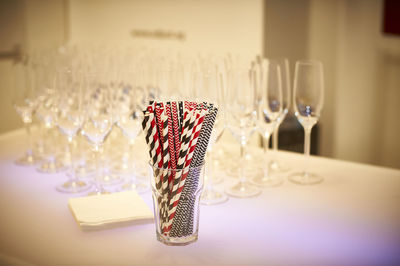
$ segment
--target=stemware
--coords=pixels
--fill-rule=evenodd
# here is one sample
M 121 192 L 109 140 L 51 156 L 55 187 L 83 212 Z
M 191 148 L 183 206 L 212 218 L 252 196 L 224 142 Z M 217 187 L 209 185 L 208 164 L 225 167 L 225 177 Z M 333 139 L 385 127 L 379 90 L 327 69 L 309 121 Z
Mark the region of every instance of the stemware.
M 94 190 L 89 195 L 109 194 L 110 192 L 105 189 L 102 184 L 102 175 L 100 161 L 100 157 L 103 150 L 103 146 L 104 142 L 110 133 L 114 123 L 113 119 L 111 94 L 108 82 L 106 76 L 103 72 L 93 72 L 89 71 L 85 74 L 84 85 L 87 91 L 84 98 L 84 110 L 86 118 L 81 131 L 82 134 L 91 145 L 95 162 L 95 179 Z
M 222 69 L 218 68 L 218 66 L 211 63 L 210 65 L 205 67 L 199 74 L 201 75 L 201 85 L 199 87 L 204 95 L 204 99 L 214 104 L 214 106 L 218 108 L 218 112 L 215 120 L 213 129 L 210 138 L 206 154 L 207 166 L 205 176 L 205 187 L 201 196 L 201 203 L 207 205 L 212 205 L 222 203 L 228 200 L 227 195 L 214 188 L 214 183 L 216 179 L 215 172 L 213 169 L 214 162 L 213 157 L 213 147 L 222 135 L 225 128 L 225 121 L 224 116 L 225 112 L 226 90 L 226 76 Z
M 277 120 L 277 122 L 272 135 L 272 146 L 275 153 L 275 158 L 270 160 L 270 169 L 274 172 L 285 172 L 290 169 L 277 158 L 278 154 L 279 134 L 279 130 L 280 126 L 284 120 L 289 110 L 290 106 L 290 96 L 291 92 L 290 85 L 290 77 L 289 62 L 287 58 L 280 58 L 276 60 L 279 65 L 281 70 L 282 98 L 282 107 L 283 111 Z
M 78 175 L 76 173 L 76 163 L 74 143 L 76 136 L 82 125 L 84 120 L 82 109 L 83 96 L 82 79 L 82 73 L 76 70 L 73 71 L 71 68 L 63 67 L 57 73 L 57 88 L 59 96 L 58 99 L 58 110 L 57 125 L 61 133 L 66 136 L 68 144 L 68 152 L 70 155 L 70 170 L 68 174 L 69 180 L 56 187 L 57 191 L 68 193 L 78 193 L 86 190 L 90 188 L 90 184 L 80 180 Z
M 141 132 L 142 110 L 143 110 L 142 103 L 146 93 L 142 91 L 142 87 L 135 87 L 133 83 L 129 77 L 126 77 L 124 82 L 119 85 L 115 90 L 115 97 L 114 101 L 116 112 L 116 125 L 119 127 L 129 143 L 129 151 L 122 166 L 119 172 L 126 176 L 126 181 L 121 188 L 123 190 L 136 190 L 139 194 L 148 191 L 151 187 L 146 183 L 142 182 L 137 178 L 137 174 L 134 155 L 135 155 L 134 145 L 136 138 Z
M 228 71 L 228 89 L 227 96 L 228 96 L 226 117 L 228 128 L 232 134 L 240 143 L 240 179 L 238 183 L 226 189 L 226 193 L 231 196 L 243 198 L 248 197 L 255 196 L 261 193 L 260 189 L 248 183 L 246 179 L 246 173 L 244 170 L 246 146 L 250 137 L 256 129 L 257 114 L 256 113 L 256 104 L 255 75 L 254 71 L 248 67 L 243 68 L 238 67 L 232 68 Z
M 270 164 L 267 159 L 269 142 L 271 134 L 276 126 L 278 120 L 282 113 L 283 106 L 282 99 L 282 88 L 281 69 L 279 64 L 275 61 L 264 59 L 262 61 L 255 65 L 255 69 L 257 80 L 256 85 L 257 91 L 257 107 L 258 129 L 263 138 L 264 155 L 266 162 L 263 167 L 264 173 L 262 176 L 258 175 L 252 178 L 251 182 L 256 185 L 263 186 L 277 186 L 283 183 L 283 179 L 279 177 L 270 174 Z
M 317 61 L 309 61 L 304 60 L 296 62 L 295 69 L 294 83 L 293 102 L 295 114 L 298 120 L 304 129 L 305 136 L 304 147 L 304 154 L 308 164 L 310 153 L 310 138 L 312 129 L 319 119 L 323 107 L 324 97 L 324 87 L 323 66 L 321 62 Z M 318 184 L 323 181 L 323 177 L 315 174 L 308 171 L 307 167 L 305 167 L 304 171 L 290 175 L 289 180 L 294 183 L 304 185 Z
M 42 159 L 33 152 L 33 147 L 31 129 L 33 115 L 36 109 L 37 105 L 37 99 L 35 93 L 35 89 L 34 74 L 31 66 L 27 58 L 25 58 L 20 62 L 19 62 L 14 65 L 15 81 L 15 86 L 12 101 L 13 106 L 16 111 L 20 116 L 24 125 L 26 131 L 27 149 L 24 156 L 16 161 L 17 164 L 22 165 L 33 165 L 39 162 Z
M 61 147 L 56 144 L 55 133 L 55 127 L 57 123 L 58 110 L 57 103 L 59 95 L 56 89 L 56 81 L 55 62 L 48 62 L 42 59 L 42 62 L 36 66 L 35 73 L 38 90 L 38 106 L 36 111 L 36 115 L 44 127 L 44 144 L 44 160 L 37 169 L 40 173 L 55 173 L 66 170 L 66 167 L 60 158 L 57 157 L 57 149 Z
M 95 173 L 94 164 L 90 147 L 86 140 L 84 138 L 81 131 L 78 131 L 77 135 L 75 139 L 76 143 L 76 152 L 74 155 L 74 161 L 75 159 L 74 165 L 75 171 L 74 169 L 74 174 L 81 179 L 88 179 L 92 177 L 93 177 L 94 173 Z M 84 115 L 84 111 L 82 111 L 83 113 Z

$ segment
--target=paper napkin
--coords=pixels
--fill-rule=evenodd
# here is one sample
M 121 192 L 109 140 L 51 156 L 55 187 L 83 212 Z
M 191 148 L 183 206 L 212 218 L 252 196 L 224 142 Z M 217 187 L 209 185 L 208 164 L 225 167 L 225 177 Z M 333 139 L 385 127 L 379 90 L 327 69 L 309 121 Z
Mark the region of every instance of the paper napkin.
M 112 228 L 126 225 L 139 224 L 153 222 L 154 218 L 153 213 L 140 196 L 134 191 L 127 191 L 104 195 L 89 196 L 69 199 L 68 205 L 75 219 L 82 229 L 83 230 L 95 230 Z

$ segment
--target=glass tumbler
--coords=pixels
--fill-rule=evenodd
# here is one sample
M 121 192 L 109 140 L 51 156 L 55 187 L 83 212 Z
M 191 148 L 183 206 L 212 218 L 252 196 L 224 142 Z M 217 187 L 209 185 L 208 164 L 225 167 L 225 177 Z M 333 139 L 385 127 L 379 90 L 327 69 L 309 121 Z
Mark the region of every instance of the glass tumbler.
M 155 166 L 150 162 L 151 175 L 150 173 L 155 221 L 157 239 L 164 244 L 173 246 L 186 245 L 194 242 L 198 240 L 199 218 L 199 209 L 200 197 L 203 189 L 204 175 L 204 163 L 196 167 L 191 166 L 181 169 L 166 169 Z

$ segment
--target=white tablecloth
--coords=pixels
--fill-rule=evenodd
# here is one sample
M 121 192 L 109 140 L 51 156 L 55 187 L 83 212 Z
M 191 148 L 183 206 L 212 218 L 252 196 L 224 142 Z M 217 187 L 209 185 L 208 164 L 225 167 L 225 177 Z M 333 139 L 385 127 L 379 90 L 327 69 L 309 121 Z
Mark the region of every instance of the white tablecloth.
M 24 151 L 22 130 L 0 135 L 0 263 L 24 263 L 38 265 L 59 265 L 63 264 L 86 265 L 116 265 L 127 264 L 150 265 L 230 265 L 234 264 L 247 265 L 257 264 L 334 265 L 364 265 L 368 264 L 383 265 L 389 263 L 400 265 L 400 171 L 396 170 L 317 157 L 312 157 L 309 163 L 313 171 L 325 177 L 324 183 L 313 186 L 298 186 L 287 181 L 280 187 L 263 189 L 262 194 L 255 198 L 243 199 L 230 198 L 225 204 L 212 206 L 201 206 L 199 240 L 195 243 L 182 247 L 165 246 L 156 240 L 154 224 L 138 225 L 84 233 L 75 222 L 67 206 L 68 199 L 71 195 L 57 192 L 54 187 L 65 180 L 65 173 L 48 175 L 36 172 L 33 167 L 15 166 L 14 162 Z M 279 152 L 279 157 L 293 169 L 301 169 L 305 159 L 299 154 Z M 151 207 L 151 192 L 142 196 Z

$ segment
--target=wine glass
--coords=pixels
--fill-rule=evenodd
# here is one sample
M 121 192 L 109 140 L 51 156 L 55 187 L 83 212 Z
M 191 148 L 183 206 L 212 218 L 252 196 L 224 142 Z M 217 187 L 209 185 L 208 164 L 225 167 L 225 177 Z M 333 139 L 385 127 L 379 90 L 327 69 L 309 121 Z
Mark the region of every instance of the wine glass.
M 37 169 L 40 173 L 55 173 L 66 170 L 66 166 L 64 164 L 56 155 L 56 150 L 59 146 L 56 143 L 55 134 L 54 130 L 57 123 L 58 109 L 57 103 L 59 95 L 56 89 L 56 81 L 55 62 L 53 62 L 51 58 L 43 57 L 35 69 L 35 72 L 38 89 L 38 106 L 36 111 L 36 115 L 44 126 L 44 153 L 45 159 Z
M 210 138 L 206 154 L 207 166 L 205 176 L 205 187 L 203 190 L 201 197 L 201 203 L 207 205 L 212 205 L 222 203 L 228 200 L 227 195 L 214 188 L 213 184 L 215 181 L 215 173 L 213 170 L 214 163 L 212 154 L 214 145 L 222 135 L 225 128 L 225 119 L 224 119 L 226 95 L 226 76 L 222 69 L 218 68 L 217 64 L 210 63 L 207 67 L 206 65 L 199 74 L 201 77 L 201 84 L 198 88 L 201 90 L 200 94 L 203 94 L 203 99 L 214 104 L 218 111 Z
M 56 128 L 58 111 L 57 106 L 58 96 L 56 88 L 56 72 L 57 66 L 60 62 L 59 54 L 56 49 L 50 49 L 35 54 L 35 66 L 34 70 L 35 72 L 38 100 L 38 106 L 35 114 L 38 119 L 43 130 L 41 133 L 43 141 L 43 156 L 45 159 L 37 169 L 39 172 L 46 173 L 54 173 L 62 171 L 66 169 L 65 164 L 57 154 L 57 149 L 61 147 L 60 143 L 56 139 L 56 133 L 58 133 Z M 64 150 L 62 154 L 66 154 Z
M 78 132 L 82 126 L 84 119 L 82 108 L 83 97 L 82 78 L 82 73 L 76 70 L 72 70 L 71 68 L 63 67 L 57 71 L 57 89 L 59 97 L 58 98 L 58 110 L 57 125 L 61 133 L 66 136 L 68 144 L 68 152 L 70 155 L 70 163 L 69 180 L 56 187 L 57 191 L 68 193 L 78 193 L 86 190 L 90 188 L 90 184 L 80 180 L 78 176 L 75 172 L 76 168 L 76 162 L 74 145 L 74 141 Z
M 116 124 L 121 130 L 129 142 L 129 153 L 126 159 L 128 163 L 125 163 L 120 171 L 125 175 L 127 180 L 122 186 L 122 190 L 135 190 L 139 193 L 143 193 L 149 190 L 150 186 L 146 183 L 142 182 L 137 179 L 137 174 L 134 155 L 135 154 L 134 147 L 136 138 L 142 131 L 141 123 L 143 114 L 142 112 L 143 108 L 142 104 L 145 93 L 143 92 L 141 87 L 134 87 L 134 85 L 130 78 L 126 77 L 124 82 L 114 90 L 116 95 L 114 102 L 117 116 L 116 120 Z
M 258 129 L 262 136 L 264 141 L 263 145 L 264 149 L 265 159 L 267 159 L 270 137 L 283 111 L 281 68 L 277 61 L 262 59 L 259 63 L 254 66 L 256 74 L 257 80 L 256 86 L 257 90 L 257 107 Z M 258 175 L 252 178 L 251 181 L 255 185 L 268 187 L 277 186 L 283 183 L 283 179 L 279 177 L 273 176 L 270 173 L 270 165 L 267 160 L 263 167 L 264 173 L 262 176 Z
M 81 130 L 82 134 L 91 145 L 95 162 L 95 183 L 94 190 L 89 195 L 109 194 L 110 192 L 105 189 L 102 184 L 102 175 L 100 167 L 100 158 L 103 148 L 104 142 L 110 133 L 114 123 L 110 87 L 109 89 L 109 84 L 106 79 L 106 75 L 102 72 L 89 72 L 85 73 L 84 84 L 86 90 L 84 104 L 84 110 L 86 118 Z
M 37 106 L 37 99 L 35 93 L 35 89 L 34 74 L 31 66 L 27 58 L 23 58 L 22 62 L 19 62 L 14 65 L 15 81 L 15 86 L 13 92 L 12 104 L 17 113 L 21 116 L 26 131 L 27 137 L 27 149 L 25 155 L 21 158 L 16 161 L 17 164 L 22 165 L 33 165 L 39 162 L 42 159 L 34 153 L 33 150 L 32 136 L 31 132 L 32 118 Z
M 323 66 L 321 62 L 317 61 L 309 61 L 304 60 L 296 62 L 295 69 L 294 83 L 293 102 L 295 114 L 298 120 L 303 127 L 305 132 L 304 153 L 306 160 L 309 161 L 310 151 L 310 137 L 312 128 L 317 122 L 322 112 L 324 97 L 324 89 Z M 289 176 L 290 181 L 297 184 L 306 185 L 316 184 L 322 182 L 324 178 L 308 171 L 307 167 L 305 170 L 299 173 L 295 173 Z
M 280 126 L 284 120 L 289 110 L 290 106 L 290 96 L 291 92 L 290 85 L 290 77 L 289 62 L 287 58 L 280 58 L 276 60 L 279 65 L 281 70 L 282 84 L 282 105 L 283 111 L 277 120 L 276 126 L 272 135 L 272 146 L 275 153 L 275 159 L 270 160 L 270 169 L 274 172 L 285 172 L 290 169 L 276 158 L 278 149 L 279 139 L 279 130 Z
M 245 155 L 245 151 L 248 140 L 255 130 L 257 118 L 256 106 L 255 74 L 253 69 L 236 67 L 237 68 L 231 68 L 228 72 L 228 93 L 227 110 L 226 115 L 228 128 L 232 134 L 240 143 L 240 157 L 241 161 L 240 166 L 240 179 L 238 183 L 233 186 L 226 189 L 226 193 L 231 196 L 243 198 L 248 197 L 255 196 L 261 193 L 260 189 L 248 183 L 246 179 L 246 172 L 244 171 Z

